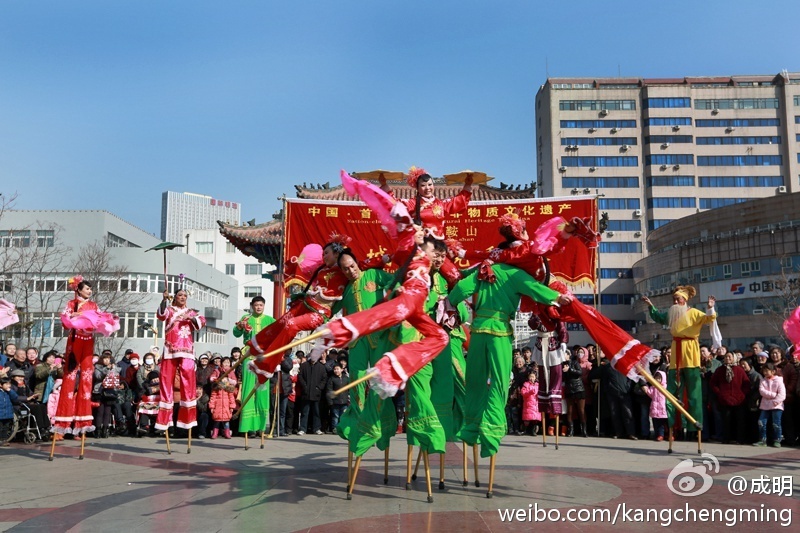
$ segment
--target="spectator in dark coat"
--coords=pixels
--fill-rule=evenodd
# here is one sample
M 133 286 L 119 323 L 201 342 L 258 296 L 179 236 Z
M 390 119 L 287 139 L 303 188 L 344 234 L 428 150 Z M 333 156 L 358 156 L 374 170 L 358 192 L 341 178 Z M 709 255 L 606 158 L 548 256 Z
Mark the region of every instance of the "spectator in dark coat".
M 331 409 L 331 432 L 335 433 L 341 416 L 349 404 L 349 394 L 342 394 L 332 397 L 330 409 Z M 342 373 L 342 367 L 337 363 L 333 370 L 333 374 L 327 382 L 327 391 L 330 392 L 337 390 L 349 384 L 349 378 Z
M 743 442 L 745 438 L 743 421 L 745 417 L 745 407 L 747 398 L 750 392 L 750 381 L 745 371 L 735 363 L 735 355 L 729 351 L 724 357 L 724 364 L 717 369 L 712 376 L 710 382 L 711 393 L 716 397 L 716 402 L 719 407 L 722 420 L 722 442 L 726 443 L 732 440 L 736 443 Z
M 608 403 L 610 416 L 614 429 L 613 438 L 626 437 L 632 440 L 638 440 L 635 434 L 633 422 L 631 390 L 633 382 L 624 375 L 614 369 L 604 358 L 599 367 L 599 376 L 602 396 Z
M 313 418 L 313 433 L 321 435 L 320 401 L 326 386 L 328 376 L 326 367 L 322 363 L 309 359 L 300 366 L 298 378 L 298 382 L 301 386 L 302 390 L 303 405 L 301 414 L 299 435 L 303 435 L 308 431 L 312 430 L 309 424 L 309 412 Z

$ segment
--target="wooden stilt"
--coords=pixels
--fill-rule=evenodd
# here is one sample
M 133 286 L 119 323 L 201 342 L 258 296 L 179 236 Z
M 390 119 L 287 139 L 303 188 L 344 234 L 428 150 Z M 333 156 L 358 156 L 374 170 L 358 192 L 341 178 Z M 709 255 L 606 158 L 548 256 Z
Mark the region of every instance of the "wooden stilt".
M 246 452 L 249 448 L 248 443 L 248 432 L 244 432 L 244 449 Z
M 698 449 L 697 453 L 702 455 L 702 437 L 701 430 L 697 430 L 697 441 Z
M 56 444 L 57 432 L 53 431 L 53 438 L 52 440 L 50 453 L 48 461 L 53 461 L 54 459 L 55 448 Z
M 673 452 L 673 443 L 674 437 L 673 432 L 673 428 L 670 424 L 670 426 L 668 429 L 668 454 L 672 454 Z
M 278 378 L 279 382 L 276 384 L 275 391 L 275 401 L 273 411 L 273 417 L 270 431 L 267 437 L 268 439 L 272 439 L 274 434 L 275 429 L 278 424 L 279 400 L 280 386 L 280 380 L 282 379 L 280 375 L 280 371 L 278 371 Z M 267 412 L 267 417 L 269 416 Z
M 439 490 L 444 490 L 445 486 L 444 477 L 445 479 L 445 453 L 440 454 L 440 455 Z
M 380 374 L 376 371 L 368 373 L 354 381 L 343 387 L 330 393 L 333 397 L 341 394 L 352 388 L 353 388 L 367 381 L 373 377 L 374 377 Z
M 408 444 L 407 461 L 407 471 L 406 486 L 406 490 L 411 490 L 411 482 L 412 468 L 411 464 L 412 462 L 413 446 Z
M 258 386 L 255 386 L 250 392 L 241 404 L 238 409 L 233 412 L 232 417 L 232 421 L 238 418 L 242 410 L 245 406 L 252 398 L 255 394 L 257 390 Z
M 543 447 L 547 447 L 546 437 L 547 435 L 547 414 L 543 412 L 542 421 L 542 431 Z
M 427 499 L 428 503 L 432 503 L 433 501 L 431 482 L 430 468 L 429 461 L 429 455 L 426 450 L 423 454 L 426 481 L 427 489 Z
M 169 426 L 165 431 L 166 444 L 168 453 L 168 455 L 171 455 L 171 450 L 169 436 Z
M 356 457 L 355 463 L 352 474 L 352 478 L 350 480 L 347 495 L 347 500 L 352 500 L 352 492 L 354 488 L 355 483 L 358 472 L 363 455 Z
M 86 436 L 86 432 L 84 431 L 81 436 L 81 442 L 79 460 L 83 460 L 84 458 L 85 444 Z
M 417 477 L 418 470 L 423 453 L 423 452 L 422 448 L 420 448 L 416 461 L 414 471 L 411 480 L 414 481 L 416 480 L 418 476 Z
M 480 483 L 478 474 L 479 460 L 478 462 L 479 456 L 477 443 L 473 447 L 473 459 L 474 465 L 475 483 L 475 487 L 480 487 Z
M 347 474 L 347 478 L 348 482 L 346 492 L 350 492 L 350 481 L 352 477 L 353 459 L 353 452 L 349 450 L 348 451 L 348 459 Z
M 497 454 L 491 456 L 490 461 L 489 483 L 488 484 L 487 498 L 493 498 L 493 488 L 495 469 L 496 462 L 496 458 Z
M 468 484 L 468 469 L 467 448 L 468 446 L 466 442 L 463 442 L 463 479 L 462 486 L 467 488 Z
M 192 434 L 191 436 L 192 431 L 190 427 L 188 430 L 187 450 L 187 454 L 190 454 L 191 452 L 191 446 Z
M 559 446 L 560 423 L 560 415 L 556 414 L 555 417 L 556 422 L 555 423 L 555 449 L 558 450 Z
M 389 448 L 387 445 L 387 447 L 384 451 L 384 484 L 388 486 L 389 476 L 389 472 L 388 474 L 389 468 Z

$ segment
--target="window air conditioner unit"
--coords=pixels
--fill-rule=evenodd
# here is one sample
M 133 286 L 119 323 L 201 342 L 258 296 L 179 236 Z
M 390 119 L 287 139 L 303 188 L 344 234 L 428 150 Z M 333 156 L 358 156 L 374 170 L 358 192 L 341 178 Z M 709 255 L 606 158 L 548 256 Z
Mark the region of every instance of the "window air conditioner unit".
M 641 231 L 637 231 L 635 232 L 634 233 L 634 237 L 640 237 L 642 236 L 642 232 Z
M 780 186 L 776 189 L 776 193 L 780 194 L 784 194 L 788 191 L 787 190 L 786 186 Z
M 624 151 L 628 151 L 630 148 L 630 146 L 626 144 L 623 144 L 621 148 Z
M 667 165 L 666 164 L 662 164 L 660 168 L 661 170 L 665 170 L 667 169 Z
M 619 128 L 615 127 L 610 130 L 611 133 L 617 133 L 619 130 Z
M 561 166 L 557 169 L 561 172 L 565 172 L 567 169 L 567 167 L 565 166 Z
M 673 167 L 674 170 L 679 170 L 680 168 L 680 164 L 675 164 Z
M 730 126 L 725 129 L 726 133 L 730 133 L 734 131 L 737 128 Z
M 600 112 L 600 115 L 605 116 L 607 116 L 609 113 L 610 112 L 606 109 L 602 109 Z
M 614 232 L 612 231 L 606 231 L 606 236 L 608 237 L 612 237 L 614 236 Z
M 588 131 L 589 133 L 593 133 L 597 131 L 597 129 L 593 127 L 589 128 Z
M 588 171 L 593 172 L 597 170 L 597 167 L 593 166 L 588 169 L 590 170 Z
M 633 211 L 634 217 L 639 218 L 642 216 L 642 211 L 641 209 L 637 209 Z
M 573 145 L 569 145 L 568 149 L 569 148 L 571 150 L 576 150 L 578 149 L 578 145 L 574 144 Z
M 669 142 L 666 142 L 661 145 L 662 150 L 663 149 L 669 148 L 670 144 Z
M 676 125 L 672 127 L 672 130 L 675 131 L 679 131 L 681 127 L 679 126 L 681 125 Z
M 714 115 L 717 115 L 719 113 L 719 109 L 715 108 L 710 112 Z

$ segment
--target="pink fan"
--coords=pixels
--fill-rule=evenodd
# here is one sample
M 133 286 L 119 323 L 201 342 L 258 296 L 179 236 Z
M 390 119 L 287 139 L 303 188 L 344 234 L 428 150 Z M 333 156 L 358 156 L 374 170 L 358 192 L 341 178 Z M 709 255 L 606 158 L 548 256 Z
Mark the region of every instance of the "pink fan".
M 562 217 L 554 217 L 549 219 L 537 227 L 531 239 L 535 244 L 531 247 L 531 251 L 535 254 L 540 255 L 544 255 L 556 249 L 560 249 L 560 245 L 564 240 L 561 229 L 566 222 Z
M 111 335 L 120 329 L 119 318 L 111 313 L 101 312 L 103 313 L 99 313 L 100 317 L 100 321 L 96 328 L 96 332 L 106 337 Z
M 19 318 L 15 308 L 15 305 L 4 299 L 0 299 L 0 329 L 4 329 L 6 327 L 19 322 Z
M 313 243 L 305 246 L 299 255 L 291 259 L 292 262 L 296 263 L 300 270 L 307 276 L 312 275 L 323 263 L 322 257 L 323 255 L 323 248 L 318 244 Z
M 394 198 L 378 187 L 373 184 L 366 181 L 357 180 L 353 178 L 345 171 L 341 170 L 340 175 L 342 183 L 349 196 L 359 196 L 377 215 L 381 223 L 386 229 L 392 239 L 397 239 L 397 234 L 396 222 L 391 214 L 393 208 L 397 202 Z
M 88 310 L 71 317 L 66 314 L 62 314 L 61 319 L 65 328 L 99 333 L 105 336 L 109 336 L 120 328 L 119 321 L 117 317 L 109 313 L 92 310 Z
M 800 350 L 800 306 L 793 311 L 793 312 L 788 319 L 784 322 L 783 327 L 785 333 L 795 347 L 795 351 Z

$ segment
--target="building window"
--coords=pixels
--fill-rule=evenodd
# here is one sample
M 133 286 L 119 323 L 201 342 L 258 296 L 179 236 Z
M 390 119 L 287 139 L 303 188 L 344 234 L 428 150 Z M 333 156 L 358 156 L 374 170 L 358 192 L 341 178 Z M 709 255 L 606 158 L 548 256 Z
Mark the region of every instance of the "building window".
M 760 99 L 750 98 L 744 99 L 695 99 L 695 109 L 706 109 L 710 110 L 717 109 L 779 109 L 779 101 L 775 98 L 762 98 Z
M 559 103 L 559 110 L 563 111 L 570 110 L 594 110 L 598 111 L 605 110 L 636 110 L 636 100 L 561 100 Z
M 640 209 L 640 198 L 600 198 L 598 204 L 598 208 L 602 210 L 633 209 Z
M 701 282 L 712 281 L 716 278 L 715 273 L 715 267 L 705 267 L 701 269 L 700 278 Z
M 794 96 L 793 98 L 794 106 L 800 106 L 800 96 Z M 792 82 L 795 82 L 797 80 L 792 80 Z
M 774 127 L 780 126 L 780 119 L 754 119 L 699 119 L 695 122 L 697 127 Z
M 783 269 L 792 269 L 793 262 L 792 261 L 792 257 L 788 256 L 784 257 L 780 257 L 780 267 Z
M 723 278 L 726 279 L 730 279 L 732 276 L 732 265 L 730 264 L 724 264 L 723 266 L 722 264 L 723 272 Z
M 599 253 L 642 253 L 642 246 L 641 242 L 601 242 L 599 245 Z
M 561 137 L 561 146 L 621 146 L 626 145 L 633 146 L 638 144 L 638 139 L 634 137 Z
M 251 298 L 257 296 L 261 296 L 262 294 L 262 288 L 260 287 L 246 287 L 248 286 L 244 287 L 244 297 L 247 298 Z
M 636 120 L 561 120 L 560 122 L 561 128 L 612 128 L 636 128 Z
M 694 164 L 694 156 L 691 154 L 658 154 L 656 155 L 649 155 L 645 156 L 645 165 L 664 165 L 687 164 Z
M 231 242 L 227 242 L 226 245 L 226 253 L 235 253 L 236 251 L 236 247 Z
M 125 239 L 114 234 L 109 232 L 107 233 L 106 242 L 107 247 L 128 247 L 130 243 Z
M 652 198 L 647 200 L 648 206 L 650 208 L 692 208 L 696 207 L 696 199 L 693 197 L 667 197 L 665 198 Z
M 740 264 L 741 274 L 742 277 L 749 277 L 750 275 L 750 263 L 748 262 L 744 262 Z
M 655 176 L 647 178 L 647 187 L 660 186 L 695 186 L 695 180 L 694 176 Z
M 652 231 L 676 219 L 656 219 L 648 221 L 648 229 Z
M 234 276 L 235 274 L 235 264 L 226 264 L 225 267 L 225 271 L 226 275 Z
M 784 180 L 783 176 L 701 176 L 699 179 L 699 187 L 775 187 L 784 185 Z
M 653 117 L 645 120 L 645 127 L 656 126 L 692 126 L 692 118 L 688 117 Z
M 208 254 L 213 253 L 213 242 L 196 242 L 196 254 Z
M 698 156 L 697 161 L 697 166 L 780 166 L 782 163 L 782 156 L 778 155 L 746 155 L 742 156 Z
M 580 178 L 562 178 L 562 188 L 639 188 L 639 177 L 600 177 L 596 178 L 588 177 L 582 177 Z
M 644 109 L 653 108 L 687 108 L 691 107 L 691 98 L 678 97 L 676 98 L 648 98 L 644 100 L 643 107 Z
M 697 137 L 696 142 L 697 145 L 762 145 L 781 144 L 781 136 L 748 136 L 750 137 L 739 136 L 731 137 L 727 136 L 725 137 Z
M 0 230 L 0 247 L 7 248 L 25 248 L 30 247 L 30 230 Z
M 561 157 L 561 165 L 569 167 L 633 167 L 638 166 L 638 156 L 586 156 L 582 157 L 576 156 Z
M 263 268 L 262 270 L 263 265 L 259 263 L 255 264 L 245 264 L 245 275 L 250 276 L 261 276 Z
M 630 294 L 608 294 L 604 293 L 600 295 L 600 301 L 602 305 L 630 305 L 633 301 L 636 295 Z
M 54 247 L 54 230 L 37 230 L 37 247 Z
M 651 136 L 645 136 L 645 144 L 660 144 L 667 143 L 671 144 L 682 143 L 693 143 L 693 135 L 653 135 Z
M 616 279 L 631 278 L 633 277 L 633 273 L 632 269 L 620 268 L 600 268 L 600 277 L 603 279 Z
M 607 230 L 614 231 L 641 231 L 641 220 L 609 220 Z

